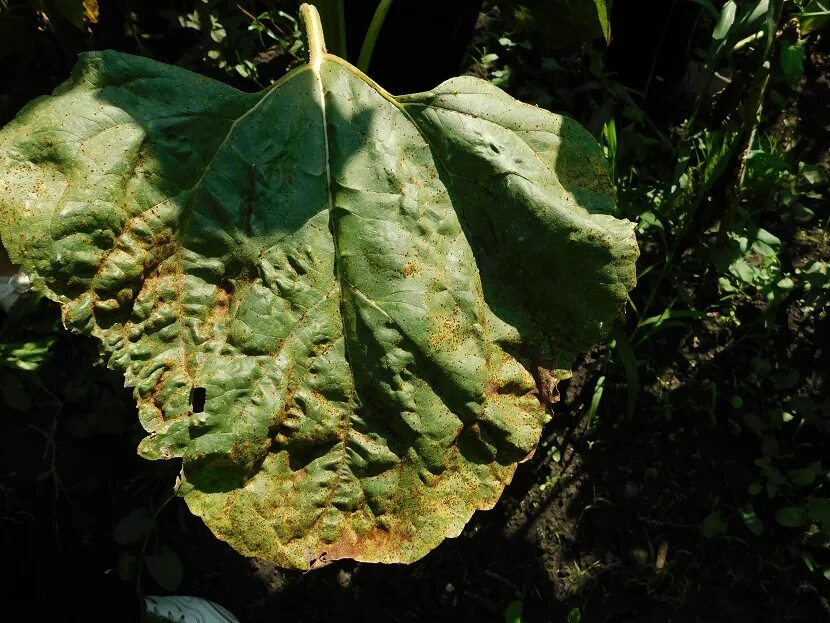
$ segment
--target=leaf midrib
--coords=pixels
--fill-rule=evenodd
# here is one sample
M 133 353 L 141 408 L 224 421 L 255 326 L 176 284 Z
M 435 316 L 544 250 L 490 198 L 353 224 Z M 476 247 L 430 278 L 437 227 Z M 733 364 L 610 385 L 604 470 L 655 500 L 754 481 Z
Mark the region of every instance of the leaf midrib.
M 334 249 L 333 260 L 336 286 L 339 296 L 338 308 L 343 335 L 344 356 L 349 373 L 351 392 L 349 409 L 341 412 L 338 425 L 343 464 L 349 466 L 348 439 L 351 427 L 350 415 L 360 402 L 357 395 L 357 388 L 349 345 L 350 341 L 345 320 L 345 293 L 342 286 L 343 280 L 340 263 L 340 250 L 333 220 L 334 216 L 334 198 L 333 183 L 331 171 L 331 160 L 327 113 L 324 87 L 320 70 L 323 61 L 330 57 L 326 54 L 322 55 L 318 54 L 315 58 L 315 62 L 307 65 L 313 73 L 318 92 L 323 134 L 327 199 L 329 220 L 329 230 L 332 237 Z M 327 504 L 329 505 L 340 480 L 336 480 L 329 493 Z M 348 471 L 353 474 L 350 466 Z

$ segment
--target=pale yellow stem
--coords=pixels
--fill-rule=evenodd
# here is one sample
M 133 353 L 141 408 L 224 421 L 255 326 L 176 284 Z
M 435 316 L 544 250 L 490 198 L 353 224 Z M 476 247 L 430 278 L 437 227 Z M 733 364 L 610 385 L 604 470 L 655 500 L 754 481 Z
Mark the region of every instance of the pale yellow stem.
M 307 39 L 308 55 L 309 63 L 316 73 L 318 72 L 323 58 L 326 52 L 323 30 L 319 14 L 316 8 L 312 5 L 305 3 L 300 6 L 300 13 L 303 23 Z

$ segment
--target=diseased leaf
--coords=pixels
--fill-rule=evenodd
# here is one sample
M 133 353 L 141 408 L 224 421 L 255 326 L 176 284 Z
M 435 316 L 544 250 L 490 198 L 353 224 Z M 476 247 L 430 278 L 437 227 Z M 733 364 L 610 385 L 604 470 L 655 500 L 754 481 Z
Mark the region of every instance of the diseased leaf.
M 99 16 L 99 8 L 97 0 L 83 0 L 84 18 L 89 22 L 94 24 L 98 22 Z
M 66 326 L 101 338 L 112 367 L 124 371 L 148 435 L 138 449 L 147 459 L 183 458 L 178 491 L 218 536 L 243 553 L 301 569 L 339 558 L 387 562 L 412 562 L 461 530 L 475 510 L 492 508 L 519 462 L 535 448 L 559 379 L 565 378 L 576 354 L 603 337 L 632 287 L 637 249 L 631 224 L 611 217 L 615 197 L 600 147 L 577 123 L 516 101 L 483 80 L 455 78 L 428 92 L 395 99 L 345 61 L 325 53 L 313 9 L 304 6 L 311 60 L 262 93 L 247 94 L 175 67 L 111 51 L 84 55 L 67 83 L 27 107 L 0 135 L 0 232 L 13 260 L 25 266 L 35 287 L 61 303 Z

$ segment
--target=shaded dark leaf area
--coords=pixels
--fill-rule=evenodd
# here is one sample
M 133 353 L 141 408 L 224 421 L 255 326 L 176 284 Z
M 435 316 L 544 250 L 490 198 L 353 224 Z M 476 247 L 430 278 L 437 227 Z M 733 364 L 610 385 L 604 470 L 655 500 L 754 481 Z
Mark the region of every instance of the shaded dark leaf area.
M 4 603 L 11 613 L 19 602 L 36 619 L 138 621 L 143 595 L 196 595 L 220 603 L 244 622 L 327 621 L 717 622 L 734 620 L 808 622 L 830 620 L 830 431 L 828 294 L 830 159 L 830 34 L 814 16 L 819 2 L 769 2 L 768 14 L 754 11 L 758 2 L 740 3 L 730 24 L 723 3 L 642 2 L 636 8 L 619 0 L 610 11 L 611 38 L 553 50 L 521 29 L 514 2 L 484 3 L 459 71 L 487 78 L 517 98 L 578 119 L 600 140 L 612 164 L 619 200 L 618 215 L 638 222 L 639 284 L 609 339 L 580 360 L 532 459 L 522 464 L 494 510 L 476 513 L 463 532 L 410 566 L 340 562 L 303 574 L 241 556 L 214 536 L 170 490 L 181 464 L 140 459 L 134 450 L 144 435 L 122 376 L 105 369 L 96 341 L 63 331 L 56 305 L 26 294 L 0 318 L 0 547 Z M 26 103 L 64 81 L 79 51 L 111 48 L 174 63 L 254 92 L 281 76 L 303 56 L 293 3 L 198 1 L 133 3 L 99 0 L 99 15 L 77 25 L 45 4 L 12 0 L 0 3 L 0 100 L 0 121 L 7 122 Z M 422 49 L 394 50 L 395 31 L 408 21 L 391 13 L 375 65 L 420 55 L 426 68 L 440 55 L 442 43 L 422 25 Z M 459 3 L 459 15 L 446 19 L 463 32 L 469 3 Z M 362 35 L 349 31 L 349 53 Z M 360 14 L 352 28 L 365 28 L 368 16 Z M 11 272 L 0 256 L 0 274 Z

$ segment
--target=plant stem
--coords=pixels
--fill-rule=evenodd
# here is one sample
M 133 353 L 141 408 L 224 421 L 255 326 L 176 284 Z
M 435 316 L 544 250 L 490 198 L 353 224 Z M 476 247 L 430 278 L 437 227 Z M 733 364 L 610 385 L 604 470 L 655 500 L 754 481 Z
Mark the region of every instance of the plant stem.
M 306 45 L 308 56 L 308 62 L 318 70 L 323 55 L 326 53 L 326 47 L 324 35 L 319 13 L 314 5 L 303 3 L 300 8 L 300 12 L 306 37 Z
M 376 42 L 392 2 L 392 0 L 380 0 L 364 39 L 359 55 L 358 64 L 358 68 L 367 74 Z
M 328 50 L 333 54 L 345 59 L 347 55 L 345 19 L 344 5 L 343 0 L 314 0 L 313 4 L 319 13 L 319 19 L 322 23 L 325 39 L 328 45 Z M 301 13 L 308 29 L 308 24 L 301 6 Z

